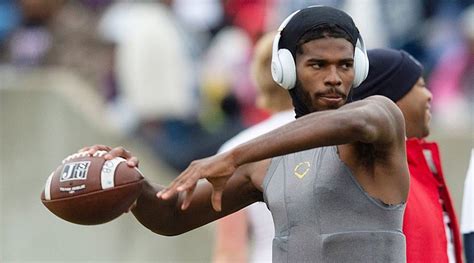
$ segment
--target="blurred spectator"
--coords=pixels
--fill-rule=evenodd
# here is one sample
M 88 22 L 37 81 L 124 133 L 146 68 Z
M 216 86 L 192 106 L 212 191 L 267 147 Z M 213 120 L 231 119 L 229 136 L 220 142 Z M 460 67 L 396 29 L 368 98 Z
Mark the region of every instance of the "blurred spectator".
M 127 109 L 133 113 L 133 123 L 118 123 L 119 126 L 127 132 L 136 129 L 135 125 L 140 124 L 144 128 L 162 120 L 171 119 L 186 119 L 191 117 L 196 110 L 196 98 L 193 92 L 193 62 L 184 46 L 184 41 L 175 19 L 168 6 L 158 1 L 146 2 L 119 2 L 111 5 L 103 15 L 99 29 L 103 37 L 116 45 L 114 65 L 118 86 L 117 97 L 113 99 L 112 103 L 123 102 Z M 125 121 L 119 118 L 112 118 L 119 122 Z
M 18 66 L 32 66 L 44 64 L 46 56 L 50 50 L 52 43 L 52 38 L 48 26 L 51 19 L 58 10 L 62 4 L 63 0 L 22 0 L 17 2 L 19 6 L 21 14 L 21 24 L 13 32 L 9 41 L 7 55 L 7 60 L 11 63 Z M 10 11 L 13 15 L 16 10 L 14 6 L 10 6 Z M 11 17 L 10 17 L 10 19 L 16 19 Z
M 455 130 L 472 128 L 474 121 L 472 116 L 474 107 L 474 5 L 472 5 L 464 11 L 461 17 L 461 24 L 464 40 L 462 44 L 455 46 L 444 53 L 433 71 L 429 81 L 434 96 L 433 105 L 434 116 L 446 129 Z
M 213 39 L 206 53 L 203 58 L 202 75 L 201 79 L 204 99 L 208 100 L 206 104 L 212 107 L 206 109 L 205 118 L 215 118 L 215 112 L 220 110 L 214 106 L 219 106 L 220 102 L 227 96 L 235 96 L 240 108 L 245 126 L 248 126 L 261 120 L 254 106 L 256 91 L 249 77 L 249 65 L 251 53 L 253 49 L 252 41 L 246 32 L 238 27 L 228 26 L 220 31 Z M 213 121 L 208 119 L 206 122 Z
M 171 5 L 173 10 L 181 24 L 185 27 L 190 39 L 189 44 L 193 44 L 191 48 L 196 49 L 197 54 L 201 54 L 205 49 L 212 38 L 222 26 L 224 21 L 224 14 L 222 6 L 223 1 L 217 0 L 201 0 L 197 1 L 193 0 L 173 0 Z
M 50 22 L 48 27 L 52 36 L 52 46 L 47 58 L 47 65 L 60 66 L 66 68 L 75 72 L 98 91 L 102 85 L 105 74 L 106 75 L 111 53 L 111 47 L 103 42 L 97 35 L 97 27 L 99 18 L 111 0 L 63 0 L 64 4 L 57 12 Z
M 202 32 L 206 32 L 210 31 L 214 28 L 220 23 L 223 18 L 223 12 L 222 8 L 221 1 L 217 0 L 202 0 L 198 1 L 188 0 L 173 0 L 172 5 L 173 9 L 177 15 L 178 20 L 179 19 L 188 26 L 192 27 L 193 31 Z
M 253 44 L 257 41 L 265 30 L 269 8 L 272 3 L 272 0 L 226 0 L 224 6 L 224 10 L 228 20 L 231 24 L 240 28 L 244 30 L 250 38 Z

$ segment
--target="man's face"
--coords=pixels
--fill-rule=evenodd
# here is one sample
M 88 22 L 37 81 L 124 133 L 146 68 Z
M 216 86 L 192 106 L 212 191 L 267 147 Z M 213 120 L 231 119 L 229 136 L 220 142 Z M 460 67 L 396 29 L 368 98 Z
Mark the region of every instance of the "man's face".
M 425 82 L 423 77 L 420 77 L 411 90 L 403 97 L 396 103 L 402 111 L 405 118 L 407 134 L 408 138 L 416 137 L 417 138 L 423 138 L 429 135 L 429 127 L 431 118 L 430 105 L 431 100 L 432 96 L 431 92 L 426 88 Z
M 354 79 L 353 58 L 354 47 L 350 42 L 342 38 L 323 38 L 310 41 L 301 46 L 302 53 L 296 55 L 297 87 L 304 102 L 311 112 L 329 109 L 335 109 L 340 107 L 345 104 Z

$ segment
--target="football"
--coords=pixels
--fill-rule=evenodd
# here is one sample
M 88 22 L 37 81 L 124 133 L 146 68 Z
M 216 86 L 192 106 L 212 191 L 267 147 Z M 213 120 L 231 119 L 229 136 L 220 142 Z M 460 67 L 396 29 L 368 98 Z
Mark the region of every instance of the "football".
M 57 169 L 53 171 L 47 179 L 43 190 L 41 194 L 41 201 L 49 210 L 57 216 L 67 221 L 78 224 L 85 225 L 94 225 L 108 222 L 116 218 L 128 210 L 138 197 L 140 195 L 144 178 L 139 170 L 128 166 L 125 159 L 118 157 L 111 160 L 106 160 L 102 157 L 108 152 L 102 151 L 98 151 L 92 157 L 87 153 L 78 153 L 68 156 Z

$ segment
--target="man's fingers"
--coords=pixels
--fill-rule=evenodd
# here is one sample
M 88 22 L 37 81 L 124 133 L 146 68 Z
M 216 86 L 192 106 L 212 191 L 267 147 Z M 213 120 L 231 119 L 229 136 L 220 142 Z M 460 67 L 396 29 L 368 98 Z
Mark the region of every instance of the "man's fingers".
M 98 145 L 88 146 L 84 147 L 79 150 L 78 153 L 87 153 L 91 156 L 96 156 L 95 154 L 99 151 L 106 151 L 105 155 L 103 155 L 104 159 L 109 160 L 113 159 L 117 157 L 121 157 L 125 159 L 128 166 L 133 168 L 134 167 L 138 167 L 139 162 L 138 158 L 132 155 L 130 151 L 126 150 L 124 147 L 120 147 L 112 148 L 109 146 L 97 144 Z
M 159 192 L 158 192 L 157 196 L 158 198 L 167 199 L 176 193 L 177 193 L 177 189 L 178 183 L 182 180 L 183 176 L 183 174 L 182 174 L 175 179 L 166 187 Z
M 221 204 L 222 200 L 222 196 L 223 192 L 222 190 L 214 190 L 213 188 L 212 197 L 212 205 L 214 210 L 220 212 L 222 209 Z
M 192 200 L 193 194 L 196 187 L 196 185 L 193 186 L 187 189 L 185 193 L 185 197 L 182 204 L 181 209 L 184 210 L 188 208 Z
M 179 184 L 175 182 L 176 183 L 173 183 L 168 187 L 164 189 L 158 193 L 159 197 L 163 199 L 167 199 L 181 191 L 178 189 Z
M 193 194 L 197 184 L 196 183 L 192 183 L 192 181 L 179 180 L 175 179 L 178 181 L 174 181 L 171 185 L 157 193 L 157 198 L 165 199 L 165 200 L 171 197 L 180 192 L 181 192 L 185 191 L 185 195 L 181 208 L 183 210 L 187 209 L 187 208 L 191 202 Z
M 107 152 L 111 150 L 112 148 L 108 146 L 99 144 L 95 144 L 97 145 L 90 146 L 86 146 L 82 148 L 77 151 L 79 153 L 88 152 L 91 156 L 95 154 L 98 151 L 107 151 Z
M 184 191 L 195 185 L 197 181 L 194 177 L 192 171 L 193 170 L 186 169 L 183 173 L 173 180 L 169 186 L 159 192 L 157 195 L 158 198 L 167 199 L 175 194 L 179 192 Z
M 139 162 L 138 158 L 134 156 L 132 157 L 128 160 L 127 161 L 127 165 L 130 167 L 137 167 L 138 169 Z
M 88 148 L 87 151 L 88 152 L 92 155 L 96 152 L 100 150 L 106 151 L 110 151 L 112 148 L 108 146 L 104 145 L 97 144 L 99 145 L 94 145 L 90 147 L 85 147 L 82 149 Z
M 110 150 L 109 151 L 104 157 L 107 161 L 116 157 L 120 157 L 124 158 L 128 160 L 133 157 L 129 151 L 122 147 L 117 147 Z
M 177 191 L 174 186 L 174 184 L 171 184 L 171 185 L 163 189 L 157 193 L 157 197 L 165 200 L 174 195 Z
M 92 147 L 89 146 L 85 146 L 87 147 L 84 147 L 78 150 L 78 152 L 83 152 L 87 151 Z
M 177 191 L 179 191 L 179 192 L 187 190 L 195 186 L 198 180 L 198 177 L 196 180 L 195 176 L 190 176 L 184 179 L 177 183 Z

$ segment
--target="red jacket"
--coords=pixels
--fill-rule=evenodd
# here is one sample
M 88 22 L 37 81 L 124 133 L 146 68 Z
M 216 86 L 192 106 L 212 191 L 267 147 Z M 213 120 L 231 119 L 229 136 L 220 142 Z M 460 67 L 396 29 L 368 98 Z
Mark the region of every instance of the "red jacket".
M 408 162 L 410 173 L 410 188 L 404 217 L 403 230 L 406 236 L 407 248 L 407 262 L 448 262 L 447 249 L 447 241 L 443 216 L 443 210 L 439 200 L 443 200 L 445 208 L 450 218 L 450 222 L 453 235 L 453 241 L 455 249 L 456 262 L 462 262 L 462 248 L 458 222 L 450 195 L 444 179 L 440 159 L 439 151 L 436 143 L 430 143 L 416 139 L 411 139 L 406 141 Z M 423 151 L 430 151 L 437 173 L 432 173 L 426 160 Z

